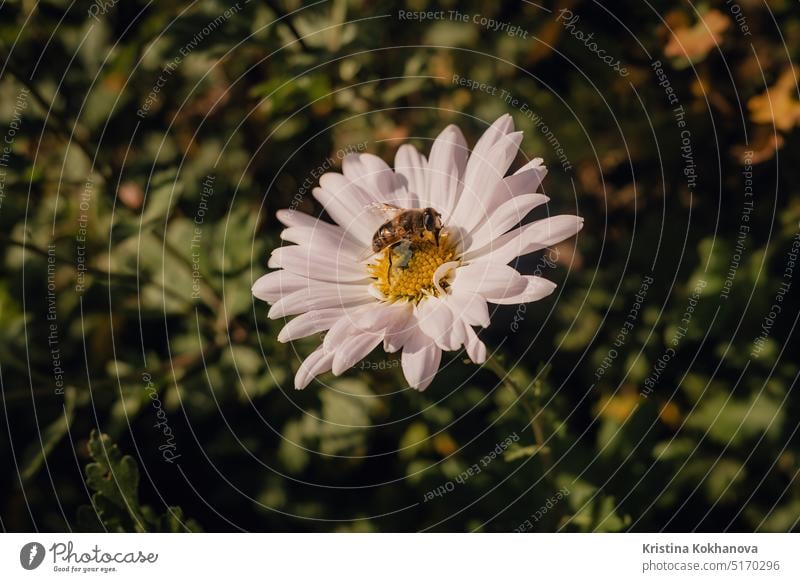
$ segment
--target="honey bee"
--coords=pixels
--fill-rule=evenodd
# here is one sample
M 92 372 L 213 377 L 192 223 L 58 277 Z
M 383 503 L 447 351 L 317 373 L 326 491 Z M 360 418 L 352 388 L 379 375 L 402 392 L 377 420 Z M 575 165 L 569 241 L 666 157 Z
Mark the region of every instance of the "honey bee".
M 432 239 L 438 245 L 441 231 L 443 226 L 441 216 L 438 211 L 431 207 L 411 209 L 405 209 L 389 204 L 377 204 L 372 207 L 390 218 L 378 227 L 373 236 L 371 248 L 373 254 L 378 253 L 387 248 L 393 249 L 389 254 L 389 274 L 393 263 L 393 255 L 397 254 L 400 260 L 396 266 L 402 268 L 406 267 L 412 255 L 411 247 L 414 242 Z
M 388 204 L 380 204 L 380 210 L 393 217 L 381 225 L 374 234 L 372 240 L 372 253 L 377 253 L 388 247 L 392 247 L 404 241 L 413 242 L 417 240 L 424 240 L 431 236 L 438 246 L 442 225 L 441 215 L 433 208 L 404 209 Z

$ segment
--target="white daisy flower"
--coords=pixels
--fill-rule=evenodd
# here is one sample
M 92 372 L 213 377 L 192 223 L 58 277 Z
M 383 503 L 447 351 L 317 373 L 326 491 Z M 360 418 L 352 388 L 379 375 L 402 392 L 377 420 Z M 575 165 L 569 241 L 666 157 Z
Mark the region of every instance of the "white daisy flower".
M 336 225 L 294 210 L 280 210 L 276 216 L 286 227 L 280 238 L 293 244 L 274 249 L 267 266 L 276 270 L 258 279 L 251 290 L 256 297 L 272 304 L 268 316 L 273 319 L 295 316 L 280 332 L 278 341 L 287 342 L 328 330 L 320 347 L 304 360 L 295 377 L 295 388 L 305 388 L 315 376 L 331 370 L 336 376 L 345 372 L 382 343 L 387 353 L 401 352 L 402 369 L 410 386 L 422 391 L 430 384 L 439 367 L 443 350 L 459 350 L 463 345 L 472 362 L 483 363 L 488 352 L 472 328 L 490 325 L 489 304 L 516 304 L 539 300 L 553 292 L 555 284 L 542 277 L 523 275 L 507 264 L 520 256 L 540 250 L 577 234 L 584 220 L 574 215 L 558 215 L 517 227 L 529 212 L 550 199 L 536 192 L 547 171 L 540 158 L 533 159 L 511 175 L 505 176 L 518 151 L 523 132 L 514 132 L 512 117 L 504 114 L 487 129 L 470 154 L 462 132 L 454 124 L 445 128 L 434 142 L 428 160 L 409 144 L 398 148 L 393 171 L 381 158 L 368 153 L 349 154 L 343 159 L 342 173 L 324 173 L 313 193 Z

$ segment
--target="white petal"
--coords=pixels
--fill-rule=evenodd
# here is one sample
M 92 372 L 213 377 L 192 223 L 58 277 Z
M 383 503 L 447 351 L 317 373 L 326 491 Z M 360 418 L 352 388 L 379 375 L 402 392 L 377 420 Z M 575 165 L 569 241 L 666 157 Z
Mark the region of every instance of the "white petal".
M 439 347 L 446 350 L 453 350 L 458 348 L 458 345 L 453 346 L 451 342 L 452 340 L 451 333 L 454 323 L 454 315 L 452 311 L 444 301 L 436 297 L 429 297 L 422 300 L 417 308 L 417 316 L 419 328 L 427 335 L 434 340 Z
M 324 224 L 329 224 L 315 217 L 293 209 L 281 209 L 276 212 L 276 216 L 281 223 L 288 227 L 299 226 L 306 226 L 311 227 L 316 226 L 318 222 L 322 222 Z
M 406 302 L 398 302 L 387 307 L 389 312 L 388 321 L 385 332 L 384 343 L 384 350 L 389 353 L 395 353 L 401 348 L 411 333 L 415 333 L 418 330 L 416 320 L 413 318 L 414 308 L 413 304 Z
M 462 199 L 463 203 L 458 205 L 453 215 L 453 223 L 469 231 L 473 230 L 485 217 L 487 213 L 491 211 L 491 195 L 502 182 L 507 171 L 517 154 L 522 138 L 522 132 L 516 132 L 504 136 L 484 155 L 474 151 L 471 156 L 477 159 L 474 165 L 476 171 L 465 178 Z
M 367 153 L 362 154 L 350 153 L 345 156 L 342 166 L 344 176 L 373 198 L 374 202 L 398 205 L 398 201 L 404 201 L 406 196 L 405 187 L 389 166 L 380 157 Z
M 371 302 L 357 308 L 349 310 L 346 316 L 342 318 L 334 324 L 326 335 L 323 344 L 324 350 L 333 352 L 337 350 L 339 346 L 355 336 L 381 331 L 387 326 L 387 311 L 384 305 L 375 302 Z
M 255 297 L 261 300 L 271 303 L 275 302 L 284 296 L 299 290 L 307 288 L 312 282 L 305 277 L 283 270 L 278 270 L 262 276 L 252 285 L 252 292 Z
M 333 308 L 306 312 L 299 315 L 285 325 L 281 330 L 277 340 L 284 343 L 305 337 L 328 329 L 343 317 L 346 317 L 347 310 L 338 308 Z
M 447 344 L 451 351 L 459 349 L 467 340 L 466 329 L 467 325 L 463 321 L 458 319 L 454 314 L 453 322 L 447 340 Z M 452 307 L 448 302 L 448 308 Z
M 492 181 L 499 181 L 504 177 L 518 153 L 523 136 L 523 132 L 514 132 L 502 137 L 491 149 L 486 157 L 486 161 L 489 166 L 488 170 Z
M 279 221 L 283 223 L 287 228 L 283 231 L 284 233 L 293 228 L 321 230 L 329 233 L 337 239 L 348 237 L 347 231 L 338 225 L 330 223 L 318 217 L 312 216 L 305 213 L 291 209 L 283 209 L 277 211 L 276 215 Z M 349 241 L 356 242 L 351 236 Z
M 380 218 L 374 216 L 367 210 L 375 201 L 360 188 L 338 173 L 326 173 L 320 179 L 320 186 L 312 191 L 313 196 L 321 203 L 332 219 L 354 237 L 359 242 L 368 246 L 375 231 L 380 224 Z
M 468 150 L 466 141 L 460 129 L 454 125 L 448 125 L 435 140 L 431 149 L 428 165 L 427 195 L 426 199 L 430 205 L 442 214 L 443 220 L 448 221 L 460 193 L 468 155 Z
M 535 158 L 518 170 L 513 175 L 505 177 L 496 187 L 494 191 L 488 199 L 486 205 L 492 207 L 497 207 L 516 196 L 533 193 L 537 192 L 543 180 L 547 173 L 547 169 L 542 163 L 542 158 Z
M 457 269 L 453 286 L 454 292 L 459 291 L 478 293 L 488 299 L 517 295 L 525 290 L 526 283 L 518 271 L 507 265 L 487 262 L 481 262 L 464 266 Z
M 308 311 L 338 307 L 341 308 L 374 302 L 375 300 L 367 291 L 367 285 L 351 285 L 310 281 L 308 286 L 283 297 L 274 303 L 268 313 L 268 318 L 275 319 Z
M 365 247 L 353 239 L 341 227 L 330 225 L 320 221 L 318 226 L 295 226 L 284 229 L 279 236 L 283 240 L 318 250 L 333 250 L 357 261 L 364 254 Z M 331 228 L 321 228 L 323 224 Z
M 335 375 L 339 375 L 367 356 L 383 339 L 383 334 L 370 333 L 366 333 L 352 337 L 334 349 L 334 358 L 332 366 L 332 370 Z
M 457 261 L 450 261 L 440 265 L 434 272 L 432 279 L 434 285 L 440 293 L 444 293 L 444 290 L 442 286 L 442 279 L 451 277 L 451 274 L 460 263 Z
M 465 181 L 473 179 L 481 172 L 483 161 L 487 156 L 492 147 L 502 138 L 509 133 L 513 132 L 514 128 L 513 118 L 508 114 L 504 114 L 495 121 L 482 135 L 476 144 L 468 161 L 465 173 Z
M 498 304 L 514 304 L 525 303 L 539 300 L 551 294 L 557 288 L 556 284 L 544 278 L 536 276 L 522 276 L 526 283 L 526 287 L 521 293 L 500 298 L 488 299 L 490 302 Z
M 412 145 L 406 144 L 398 148 L 395 158 L 395 171 L 402 178 L 406 180 L 407 200 L 404 204 L 397 203 L 398 206 L 406 208 L 413 208 L 420 207 L 419 200 L 421 198 L 427 200 L 427 189 L 426 180 L 427 162 L 426 157 L 422 155 Z
M 351 257 L 344 255 L 333 248 L 325 250 L 318 248 L 295 245 L 290 245 L 274 249 L 268 263 L 269 268 L 281 268 L 299 275 L 320 281 L 341 282 L 368 282 L 369 276 L 364 266 L 354 261 Z
M 522 194 L 511 199 L 492 211 L 485 221 L 472 233 L 470 242 L 471 248 L 479 248 L 498 238 L 523 220 L 527 214 L 535 208 L 547 202 L 549 198 L 541 194 Z
M 490 319 L 487 302 L 481 294 L 473 292 L 461 290 L 458 286 L 454 286 L 452 292 L 447 296 L 447 300 L 456 318 L 462 320 L 469 325 L 478 325 L 482 327 L 487 327 L 490 323 Z
M 438 370 L 441 359 L 441 351 L 429 337 L 421 332 L 411 335 L 404 346 L 401 359 L 402 367 L 406 379 L 411 387 L 421 391 L 428 387 Z
M 494 264 L 506 264 L 517 257 L 546 248 L 573 236 L 583 227 L 583 218 L 571 215 L 558 215 L 525 225 L 502 236 L 479 249 L 472 249 L 465 254 L 463 260 L 477 263 L 490 262 Z
M 318 348 L 303 361 L 296 374 L 295 379 L 295 388 L 299 390 L 305 388 L 315 376 L 330 370 L 333 362 L 334 355 L 325 353 L 322 348 Z
M 538 183 L 533 186 L 534 190 L 537 188 L 547 171 L 543 158 L 537 157 L 530 160 L 514 172 L 513 176 L 519 176 L 522 174 L 533 171 L 541 176 Z M 544 175 L 541 175 L 542 170 Z
M 475 364 L 481 364 L 486 361 L 487 353 L 486 346 L 477 336 L 473 329 L 469 326 L 465 326 L 467 338 L 465 345 L 466 350 L 469 357 Z

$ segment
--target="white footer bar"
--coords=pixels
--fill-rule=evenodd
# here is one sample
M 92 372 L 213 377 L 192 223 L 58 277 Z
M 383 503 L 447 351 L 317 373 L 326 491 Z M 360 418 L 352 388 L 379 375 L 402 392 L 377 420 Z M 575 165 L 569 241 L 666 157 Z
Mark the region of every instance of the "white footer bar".
M 800 537 L 796 534 L 174 534 L 0 534 L 0 580 L 97 579 L 119 581 L 192 575 L 223 576 L 228 580 L 318 580 L 326 582 L 384 582 L 444 579 L 460 582 L 507 580 L 695 580 L 800 580 Z

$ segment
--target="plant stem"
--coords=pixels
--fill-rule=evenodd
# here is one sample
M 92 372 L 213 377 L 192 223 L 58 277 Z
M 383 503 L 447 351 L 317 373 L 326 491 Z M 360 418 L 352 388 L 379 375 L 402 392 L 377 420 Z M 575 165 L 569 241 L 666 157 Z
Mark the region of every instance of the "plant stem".
M 297 29 L 292 21 L 284 11 L 280 7 L 276 1 L 272 0 L 265 0 L 265 2 L 270 9 L 276 14 L 278 20 L 279 20 L 285 24 L 293 35 L 304 52 L 308 52 L 309 50 L 302 36 Z
M 511 376 L 510 372 L 505 367 L 496 357 L 489 357 L 484 364 L 485 368 L 493 372 L 501 382 L 514 391 L 530 418 L 530 423 L 537 449 L 536 453 L 542 461 L 545 479 L 555 488 L 552 472 L 553 462 L 550 449 L 546 444 L 545 433 L 542 423 L 542 409 L 536 394 L 530 400 L 526 398 L 527 387 L 523 389 Z

